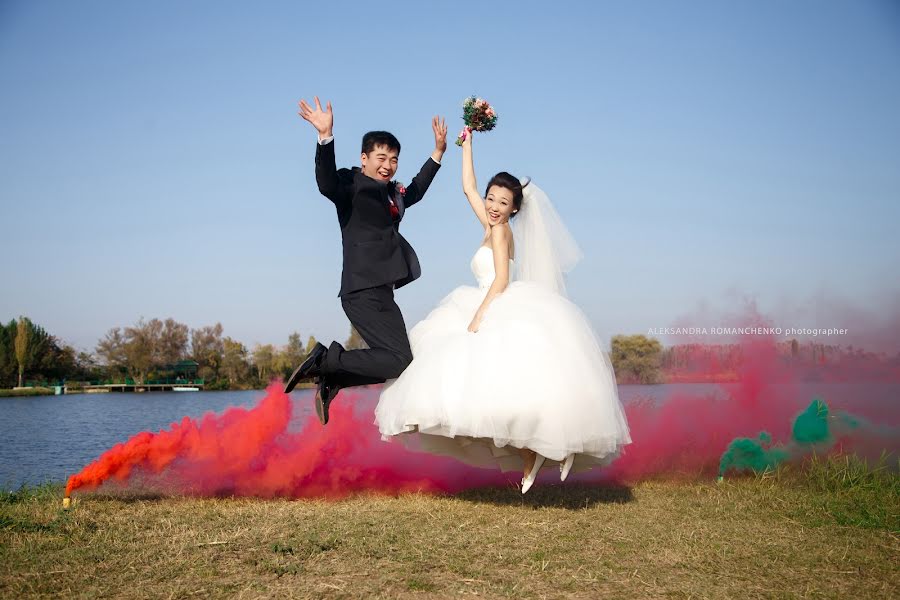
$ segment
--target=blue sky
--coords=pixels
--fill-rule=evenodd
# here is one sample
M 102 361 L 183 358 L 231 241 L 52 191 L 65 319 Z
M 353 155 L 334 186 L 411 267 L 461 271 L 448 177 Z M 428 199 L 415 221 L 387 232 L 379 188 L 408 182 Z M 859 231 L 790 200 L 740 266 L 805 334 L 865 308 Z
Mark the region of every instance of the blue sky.
M 488 98 L 500 113 L 497 129 L 476 139 L 476 169 L 482 184 L 498 169 L 531 176 L 547 191 L 586 252 L 570 279 L 570 292 L 603 338 L 679 324 L 728 325 L 726 314 L 748 297 L 783 326 L 854 327 L 858 311 L 889 311 L 898 293 L 896 269 L 900 255 L 900 9 L 891 1 L 790 2 L 482 3 L 470 20 L 461 5 L 414 2 L 372 3 L 62 2 L 3 2 L 0 7 L 0 243 L 4 266 L 0 294 L 0 319 L 26 314 L 62 339 L 89 350 L 108 329 L 143 318 L 171 317 L 195 327 L 222 321 L 226 333 L 246 343 L 285 343 L 291 331 L 344 340 L 349 327 L 337 297 L 341 265 L 340 234 L 332 205 L 316 191 L 313 168 L 315 131 L 295 113 L 300 97 L 333 100 L 338 164 L 358 165 L 360 136 L 369 129 L 390 129 L 403 143 L 398 179 L 408 182 L 432 150 L 431 115 L 445 115 L 453 137 L 460 127 L 460 102 L 470 93 Z M 453 287 L 473 282 L 468 263 L 482 235 L 460 189 L 460 150 L 451 144 L 426 199 L 408 212 L 400 229 L 418 251 L 424 276 L 396 293 L 410 328 Z

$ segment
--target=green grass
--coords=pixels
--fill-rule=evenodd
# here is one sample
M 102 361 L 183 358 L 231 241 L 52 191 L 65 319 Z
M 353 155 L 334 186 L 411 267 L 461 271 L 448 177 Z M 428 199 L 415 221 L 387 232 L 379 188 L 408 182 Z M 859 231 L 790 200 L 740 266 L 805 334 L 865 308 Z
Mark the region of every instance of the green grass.
M 900 595 L 898 530 L 900 507 L 896 462 L 869 465 L 854 457 L 813 458 L 801 467 L 787 467 L 755 476 L 725 478 L 723 482 L 648 481 L 631 486 L 537 485 L 524 497 L 514 487 L 476 489 L 453 495 L 355 496 L 344 501 L 84 495 L 67 512 L 61 509 L 62 486 L 46 485 L 0 493 L 0 594 L 4 597 L 199 597 L 420 598 L 471 595 L 514 598 L 809 597 L 890 598 Z
M 892 465 L 884 454 L 877 464 L 872 466 L 855 456 L 846 455 L 823 458 L 814 455 L 805 466 L 803 480 L 815 496 L 820 498 L 822 514 L 840 525 L 888 529 L 896 533 L 900 530 L 900 513 L 897 502 L 900 497 L 900 479 L 897 475 L 899 463 L 895 460 Z

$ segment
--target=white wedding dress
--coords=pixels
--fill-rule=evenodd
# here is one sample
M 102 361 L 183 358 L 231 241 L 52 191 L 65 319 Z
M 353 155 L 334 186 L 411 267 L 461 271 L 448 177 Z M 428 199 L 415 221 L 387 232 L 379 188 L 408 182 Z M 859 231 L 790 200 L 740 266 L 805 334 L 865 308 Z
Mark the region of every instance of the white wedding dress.
M 563 462 L 568 454 L 576 453 L 572 472 L 610 463 L 631 440 L 609 356 L 599 345 L 586 315 L 569 299 L 533 282 L 514 280 L 515 262 L 510 259 L 510 284 L 489 306 L 476 333 L 466 330 L 495 276 L 492 248 L 481 245 L 470 262 L 479 287 L 462 285 L 450 292 L 428 316 L 409 331 L 414 360 L 399 378 L 386 381 L 375 411 L 375 421 L 385 441 L 397 436 L 411 449 L 451 456 L 471 465 L 521 471 L 524 467 L 518 448 L 529 448 L 553 461 Z

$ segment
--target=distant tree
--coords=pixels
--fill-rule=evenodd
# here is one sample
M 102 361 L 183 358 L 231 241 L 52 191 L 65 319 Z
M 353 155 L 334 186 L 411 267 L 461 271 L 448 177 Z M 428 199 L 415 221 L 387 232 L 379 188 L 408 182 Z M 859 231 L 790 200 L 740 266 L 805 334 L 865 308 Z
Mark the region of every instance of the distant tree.
M 223 354 L 222 369 L 230 384 L 234 385 L 245 382 L 249 372 L 249 365 L 247 361 L 247 350 L 245 346 L 239 342 L 226 336 L 223 341 L 223 346 L 224 350 Z
M 317 341 L 315 337 L 311 335 L 308 339 L 305 352 L 304 357 L 310 353 L 317 343 Z
M 0 324 L 0 387 L 11 387 L 15 384 L 17 372 L 17 362 L 15 356 L 14 342 L 17 325 L 16 320 L 11 320 L 7 325 Z
M 57 340 L 39 325 L 27 319 L 30 334 L 28 357 L 27 362 L 33 379 L 43 379 L 55 374 L 50 372 L 55 370 L 57 360 L 61 349 Z
M 101 378 L 100 366 L 95 356 L 87 352 L 81 351 L 76 354 L 75 362 L 76 368 L 76 377 L 85 380 L 95 380 Z
M 297 332 L 293 332 L 288 339 L 288 343 L 285 347 L 284 352 L 286 359 L 292 364 L 299 364 L 305 358 L 306 352 L 302 342 L 301 335 Z
M 95 351 L 101 362 L 105 366 L 108 375 L 112 376 L 124 369 L 125 369 L 127 360 L 125 349 L 125 339 L 119 327 L 114 327 L 109 330 L 96 346 Z
M 642 335 L 625 336 L 616 334 L 611 341 L 611 360 L 619 382 L 656 383 L 660 381 L 660 359 L 662 347 L 659 341 Z
M 349 350 L 358 349 L 364 349 L 369 347 L 359 334 L 355 327 L 351 324 L 350 334 L 347 340 L 344 345 L 345 349 Z
M 55 336 L 50 335 L 44 344 L 44 350 L 36 357 L 36 361 L 32 366 L 33 377 L 55 382 L 59 382 L 77 376 L 80 370 L 77 361 L 77 351 L 71 346 L 63 343 Z
M 254 366 L 256 367 L 260 383 L 266 384 L 270 375 L 274 369 L 274 363 L 276 351 L 272 344 L 261 345 L 257 344 L 254 348 L 252 354 Z
M 163 324 L 160 334 L 158 352 L 161 363 L 169 365 L 173 365 L 182 360 L 186 356 L 189 333 L 189 329 L 187 325 L 179 323 L 171 318 L 167 318 Z
M 9 387 L 26 384 L 26 374 L 29 380 L 63 380 L 76 374 L 78 370 L 74 349 L 50 334 L 39 325 L 24 317 L 17 320 L 12 320 L 6 325 L 0 324 L 0 387 Z M 20 376 L 19 369 L 21 357 L 25 366 Z M 20 329 L 24 331 L 24 335 L 19 335 Z M 28 346 L 23 349 L 22 344 Z
M 24 373 L 32 357 L 30 352 L 31 330 L 30 321 L 24 317 L 20 317 L 17 324 L 15 343 L 15 354 L 18 365 L 18 386 L 22 387 Z
M 145 383 L 147 375 L 154 366 L 160 364 L 160 343 L 164 324 L 157 318 L 146 322 L 141 318 L 134 326 L 126 328 L 124 334 L 125 341 L 124 348 L 127 369 L 137 383 Z
M 174 365 L 188 356 L 188 339 L 191 344 L 190 355 L 200 366 L 198 375 L 213 380 L 218 374 L 224 352 L 221 324 L 191 331 L 188 326 L 168 317 L 164 322 L 155 318 L 146 322 L 142 317 L 134 325 L 123 329 L 117 327 L 110 329 L 98 343 L 95 352 L 110 374 L 124 370 L 139 383 L 144 383 L 152 372 L 166 365 Z M 88 369 L 94 368 L 88 362 Z
M 302 362 L 306 355 L 300 334 L 295 332 L 289 336 L 287 345 L 285 345 L 281 351 L 276 353 L 274 369 L 281 374 L 283 378 L 287 378 L 298 365 Z
M 191 349 L 190 354 L 192 359 L 199 364 L 198 375 L 206 379 L 217 379 L 221 368 L 224 354 L 224 347 L 222 338 L 223 328 L 220 322 L 212 326 L 208 326 L 197 329 L 191 330 Z

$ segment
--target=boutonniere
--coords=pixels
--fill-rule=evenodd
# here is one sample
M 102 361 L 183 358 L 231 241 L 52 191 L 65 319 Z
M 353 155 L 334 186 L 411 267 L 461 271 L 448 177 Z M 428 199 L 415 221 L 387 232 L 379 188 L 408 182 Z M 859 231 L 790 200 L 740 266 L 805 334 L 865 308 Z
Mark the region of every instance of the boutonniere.
M 395 191 L 395 194 L 401 196 L 405 196 L 406 192 L 406 188 L 398 181 L 391 181 Z

